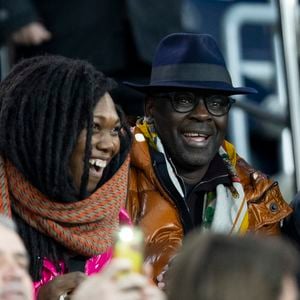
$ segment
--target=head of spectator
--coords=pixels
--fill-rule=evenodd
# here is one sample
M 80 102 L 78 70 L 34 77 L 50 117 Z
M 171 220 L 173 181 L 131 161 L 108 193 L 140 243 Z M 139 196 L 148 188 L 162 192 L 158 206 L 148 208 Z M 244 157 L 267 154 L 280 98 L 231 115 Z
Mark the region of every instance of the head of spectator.
M 16 227 L 12 220 L 4 216 L 0 215 L 0 300 L 12 299 L 29 300 L 33 299 L 32 282 L 28 271 L 29 269 L 29 257 L 22 241 L 16 231 Z
M 227 128 L 228 114 L 234 101 L 230 96 L 255 93 L 254 89 L 246 87 L 234 87 L 222 54 L 214 39 L 210 35 L 200 34 L 175 33 L 164 38 L 158 46 L 153 60 L 150 84 L 146 85 L 126 82 L 129 86 L 146 94 L 145 113 L 146 117 L 145 121 L 157 146 L 156 135 L 160 139 L 165 151 L 171 159 L 176 168 L 177 173 L 185 180 L 192 184 L 199 181 L 206 172 L 212 160 L 217 153 L 224 140 Z
M 72 270 L 84 270 L 84 262 L 91 258 L 109 250 L 113 242 L 113 234 L 119 225 L 119 214 L 127 196 L 128 154 L 131 140 L 130 133 L 120 109 L 116 107 L 109 93 L 115 86 L 115 82 L 98 71 L 86 61 L 69 59 L 61 56 L 42 56 L 24 60 L 16 65 L 0 85 L 0 148 L 2 156 L 1 165 L 1 179 L 5 187 L 1 196 L 2 207 L 5 214 L 14 216 L 20 233 L 25 243 L 31 258 L 31 275 L 35 281 L 42 280 L 42 285 L 50 278 L 42 274 L 45 267 L 45 258 L 52 263 L 53 276 Z M 79 263 L 68 266 L 71 257 L 80 257 Z M 93 264 L 101 265 L 96 259 Z
M 232 236 L 212 234 L 201 234 L 198 230 L 189 236 L 175 260 L 169 271 L 168 275 L 169 281 L 167 285 L 170 300 L 184 299 L 219 300 L 237 300 L 241 299 L 246 300 L 297 300 L 299 295 L 296 276 L 299 271 L 299 258 L 297 250 L 292 247 L 287 241 L 276 238 L 265 238 L 257 236 Z

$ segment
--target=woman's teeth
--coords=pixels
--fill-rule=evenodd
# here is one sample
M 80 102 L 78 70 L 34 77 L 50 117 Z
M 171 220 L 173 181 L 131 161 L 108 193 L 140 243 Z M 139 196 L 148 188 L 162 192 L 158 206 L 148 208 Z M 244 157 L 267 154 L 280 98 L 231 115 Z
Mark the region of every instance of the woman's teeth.
M 106 160 L 96 159 L 90 159 L 89 162 L 90 166 L 96 168 L 96 167 L 99 168 L 105 168 L 107 166 L 107 162 Z

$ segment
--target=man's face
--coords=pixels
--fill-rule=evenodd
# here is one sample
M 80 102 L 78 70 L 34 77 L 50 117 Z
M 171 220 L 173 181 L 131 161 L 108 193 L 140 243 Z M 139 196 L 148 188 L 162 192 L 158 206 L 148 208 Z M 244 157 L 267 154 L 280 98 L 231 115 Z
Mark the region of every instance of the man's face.
M 168 98 L 149 98 L 146 104 L 146 115 L 153 117 L 155 127 L 169 156 L 170 156 L 180 175 L 196 171 L 207 167 L 217 152 L 224 139 L 227 127 L 228 116 L 227 113 L 221 116 L 215 116 L 208 112 L 207 107 L 204 103 L 202 95 L 194 94 L 198 100 L 194 108 L 188 112 L 179 112 L 174 110 L 174 103 Z M 185 104 L 184 96 L 180 101 Z M 212 110 L 215 108 L 212 103 Z
M 29 263 L 29 259 L 27 253 L 23 244 L 19 236 L 13 231 L 8 229 L 2 225 L 0 225 L 0 300 L 26 300 L 33 299 L 33 291 L 32 289 L 33 285 L 30 277 L 28 271 Z
M 121 125 L 119 117 L 116 110 L 115 105 L 110 95 L 107 93 L 102 97 L 100 98 L 93 111 L 93 128 L 91 144 L 92 144 L 91 156 L 89 160 L 89 178 L 87 188 L 87 192 L 93 192 L 102 177 L 105 168 L 110 163 L 112 159 L 120 150 L 120 143 L 119 132 Z M 70 170 L 77 190 L 79 190 L 84 167 L 84 159 L 86 143 L 86 128 L 80 134 L 70 159 Z

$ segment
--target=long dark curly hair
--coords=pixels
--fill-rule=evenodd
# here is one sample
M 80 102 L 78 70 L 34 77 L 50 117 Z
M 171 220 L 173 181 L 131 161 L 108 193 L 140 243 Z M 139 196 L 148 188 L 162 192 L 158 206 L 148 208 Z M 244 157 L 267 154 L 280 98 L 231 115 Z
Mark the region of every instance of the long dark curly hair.
M 0 150 L 3 156 L 11 161 L 26 178 L 30 182 L 45 195 L 54 201 L 74 202 L 85 198 L 87 194 L 86 188 L 88 180 L 89 165 L 88 161 L 90 157 L 93 115 L 94 107 L 102 96 L 116 87 L 116 83 L 111 79 L 106 77 L 86 61 L 70 59 L 60 56 L 49 56 L 36 57 L 24 60 L 15 66 L 8 76 L 0 84 Z M 31 255 L 31 274 L 34 280 L 39 279 L 42 265 L 40 257 L 47 257 L 56 262 L 63 257 L 63 250 L 57 243 L 26 224 L 22 219 L 14 214 L 21 235 Z M 87 133 L 84 162 L 84 170 L 82 175 L 80 193 L 76 189 L 69 171 L 69 160 L 80 133 L 86 127 Z M 124 115 L 119 107 L 116 107 L 123 127 L 120 132 L 121 152 L 114 158 L 99 184 L 111 177 L 123 161 L 128 152 L 131 141 L 130 130 L 126 123 Z

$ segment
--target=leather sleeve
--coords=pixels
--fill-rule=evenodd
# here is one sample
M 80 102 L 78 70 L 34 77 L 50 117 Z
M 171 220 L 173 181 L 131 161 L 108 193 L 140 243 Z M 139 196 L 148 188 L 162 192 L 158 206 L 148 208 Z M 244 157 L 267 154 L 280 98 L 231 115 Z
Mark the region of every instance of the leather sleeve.
M 238 157 L 237 166 L 238 175 L 242 182 L 248 206 L 249 220 L 249 231 L 271 235 L 279 235 L 281 231 L 280 227 L 287 216 L 291 214 L 292 210 L 282 196 L 278 186 L 278 183 L 273 181 L 261 172 L 256 170 L 247 164 L 242 158 Z
M 128 199 L 126 208 L 135 224 L 141 227 L 145 235 L 145 261 L 150 262 L 153 267 L 153 280 L 156 281 L 156 277 L 161 273 L 163 269 L 175 255 L 182 242 L 183 234 L 182 226 L 177 211 L 172 203 L 161 194 L 158 191 L 153 184 L 153 182 L 142 173 L 139 173 L 137 178 L 137 173 L 133 168 L 130 174 L 130 185 Z
M 137 183 L 137 173 L 135 168 L 131 167 L 130 169 L 129 176 L 129 180 L 128 195 L 126 205 L 126 209 L 130 216 L 134 224 L 137 224 L 138 222 L 139 211 L 140 211 L 139 199 Z

